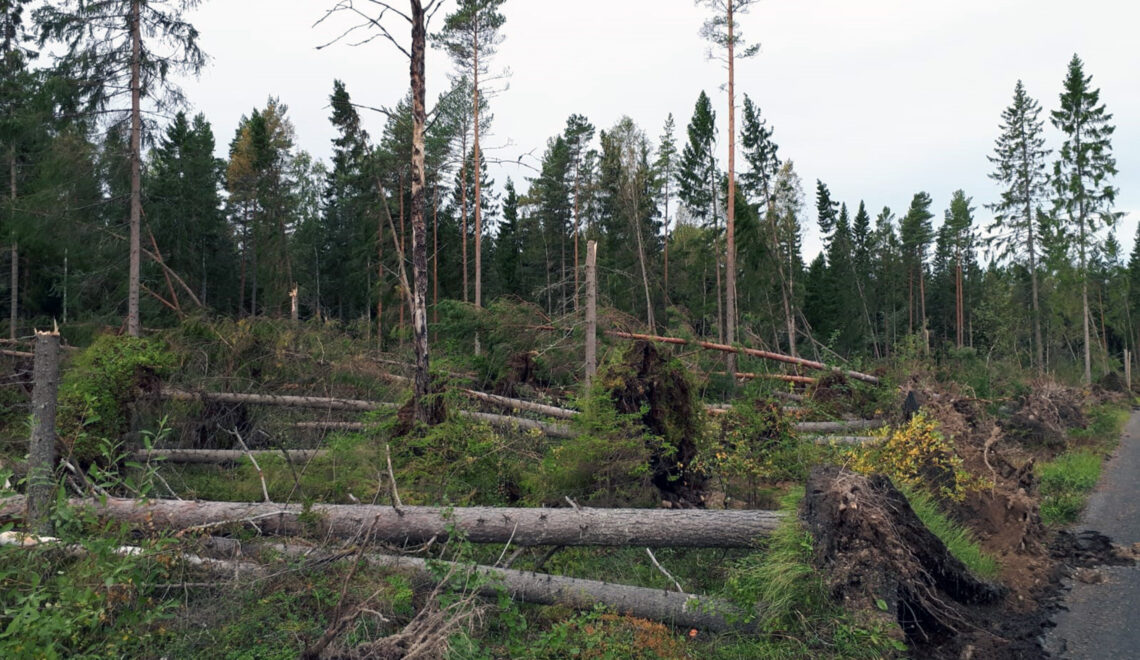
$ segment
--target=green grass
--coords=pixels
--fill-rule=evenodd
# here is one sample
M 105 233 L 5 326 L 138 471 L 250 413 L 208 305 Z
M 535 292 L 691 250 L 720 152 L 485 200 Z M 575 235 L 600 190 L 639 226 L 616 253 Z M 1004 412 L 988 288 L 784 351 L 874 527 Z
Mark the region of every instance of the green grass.
M 943 541 L 952 555 L 964 563 L 971 572 L 980 578 L 990 579 L 998 576 L 999 568 L 994 558 L 984 553 L 973 534 L 966 528 L 947 517 L 940 509 L 935 501 L 927 495 L 917 492 L 907 492 L 906 496 L 914 512 L 927 528 Z
M 1040 491 L 1042 495 L 1041 514 L 1043 522 L 1050 525 L 1062 525 L 1075 522 L 1083 507 L 1088 494 L 1094 489 L 1100 477 L 1104 454 L 1087 450 L 1077 450 L 1060 455 L 1055 459 L 1037 466 L 1037 475 L 1040 481 Z

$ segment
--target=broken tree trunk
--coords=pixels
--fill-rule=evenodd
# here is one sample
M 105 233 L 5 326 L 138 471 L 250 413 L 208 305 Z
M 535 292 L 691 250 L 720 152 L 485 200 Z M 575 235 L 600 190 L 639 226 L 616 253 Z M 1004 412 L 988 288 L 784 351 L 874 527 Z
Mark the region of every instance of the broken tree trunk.
M 597 373 L 597 242 L 592 240 L 587 243 L 586 276 L 587 297 L 586 310 L 585 365 L 585 387 L 588 392 Z
M 307 461 L 327 454 L 327 450 L 289 450 L 284 453 L 280 450 L 254 450 L 250 451 L 236 450 L 204 450 L 182 449 L 152 449 L 138 451 L 131 454 L 132 460 L 139 461 L 160 460 L 168 463 L 187 464 L 228 464 L 237 463 L 248 459 L 251 454 L 256 458 L 275 456 L 279 457 L 286 456 L 292 461 Z
M 445 540 L 452 528 L 463 533 L 470 542 L 525 545 L 685 547 L 753 547 L 757 538 L 771 533 L 784 518 L 782 512 L 751 510 L 642 509 L 443 507 L 314 504 L 306 511 L 301 504 L 252 503 L 161 500 L 138 501 L 130 499 L 107 498 L 103 500 L 73 499 L 71 505 L 88 509 L 100 517 L 156 528 L 179 530 L 200 529 L 255 521 L 263 534 L 355 538 L 370 528 L 374 541 L 410 545 Z M 0 517 L 18 515 L 26 498 L 16 495 L 0 503 Z M 303 511 L 307 521 L 298 520 Z
M 28 455 L 27 518 L 29 528 L 37 534 L 49 536 L 54 532 L 50 514 L 51 506 L 55 498 L 56 426 L 56 411 L 59 374 L 59 353 L 60 337 L 58 332 L 37 332 L 36 337 L 34 367 L 34 387 L 32 401 L 33 422 Z
M 567 607 L 577 610 L 591 610 L 598 604 L 620 614 L 661 622 L 683 629 L 697 629 L 713 632 L 753 632 L 756 627 L 754 621 L 747 621 L 738 608 L 724 600 L 655 588 L 640 587 L 487 566 L 470 566 L 432 560 L 432 564 L 439 563 L 456 570 L 461 576 L 469 569 L 488 579 L 488 583 L 478 588 L 482 596 L 497 597 L 501 588 L 514 600 L 532 604 Z M 399 570 L 410 570 L 436 580 L 425 559 L 377 554 L 364 554 L 363 559 L 372 565 Z M 272 548 L 284 555 L 321 561 L 334 555 L 324 552 L 311 552 L 294 545 L 279 545 Z
M 714 350 L 728 353 L 741 354 L 802 366 L 813 370 L 830 371 L 843 374 L 850 378 L 873 384 L 879 384 L 879 378 L 858 372 L 845 370 L 818 362 L 757 349 L 745 348 L 737 348 L 729 345 L 688 339 L 639 334 L 616 331 L 607 331 L 609 335 L 624 339 L 641 340 L 682 345 L 692 345 L 710 350 Z

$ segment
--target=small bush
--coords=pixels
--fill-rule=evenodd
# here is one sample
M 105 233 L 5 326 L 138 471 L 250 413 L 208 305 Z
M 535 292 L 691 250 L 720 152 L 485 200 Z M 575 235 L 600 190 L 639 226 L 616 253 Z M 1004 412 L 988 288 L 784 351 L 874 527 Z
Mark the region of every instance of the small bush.
M 984 480 L 967 472 L 951 441 L 940 432 L 937 421 L 920 412 L 904 427 L 887 431 L 886 440 L 881 445 L 867 450 L 851 452 L 852 468 L 864 474 L 883 473 L 903 487 L 960 502 L 967 493 L 989 487 Z

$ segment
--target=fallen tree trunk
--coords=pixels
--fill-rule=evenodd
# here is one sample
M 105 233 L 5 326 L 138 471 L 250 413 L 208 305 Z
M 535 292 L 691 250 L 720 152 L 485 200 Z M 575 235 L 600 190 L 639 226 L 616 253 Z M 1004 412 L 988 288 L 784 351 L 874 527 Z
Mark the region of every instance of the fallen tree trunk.
M 0 356 L 13 357 L 23 359 L 34 359 L 34 353 L 30 352 L 12 350 L 0 349 Z
M 136 461 L 160 460 L 168 463 L 187 464 L 230 464 L 248 460 L 250 455 L 259 458 L 265 456 L 275 456 L 279 457 L 286 455 L 292 461 L 304 462 L 323 455 L 327 454 L 327 450 L 289 450 L 284 454 L 279 450 L 253 450 L 248 452 L 241 450 L 203 450 L 181 449 L 153 449 L 137 451 L 131 454 L 131 458 Z
M 625 339 L 640 340 L 681 345 L 692 345 L 711 350 L 745 355 L 802 366 L 813 370 L 830 371 L 843 374 L 850 378 L 873 384 L 879 384 L 879 379 L 873 376 L 853 371 L 845 370 L 818 362 L 757 349 L 745 348 L 737 348 L 732 346 L 697 340 L 630 333 L 617 331 L 607 331 L 608 335 Z
M 371 528 L 374 541 L 398 544 L 417 544 L 447 539 L 450 527 L 462 532 L 473 543 L 511 543 L 522 545 L 685 547 L 752 547 L 757 538 L 771 533 L 784 518 L 781 512 L 749 510 L 709 510 L 550 508 L 441 507 L 314 504 L 307 510 L 304 523 L 297 519 L 304 509 L 301 504 L 255 503 L 160 500 L 138 501 L 130 499 L 108 498 L 102 500 L 72 499 L 73 506 L 86 508 L 101 517 L 158 528 L 178 530 L 201 529 L 255 521 L 263 533 L 294 536 L 313 535 L 352 539 Z M 0 518 L 22 515 L 24 496 L 14 496 L 0 502 Z
M 457 410 L 452 412 L 457 415 L 484 422 L 491 426 L 509 430 L 538 430 L 550 437 L 565 438 L 573 438 L 579 434 L 567 425 L 547 423 L 528 419 L 478 412 Z
M 446 561 L 437 562 L 455 570 L 461 577 L 468 569 L 488 579 L 490 583 L 479 587 L 478 594 L 493 598 L 503 589 L 516 601 L 540 605 L 568 607 L 577 610 L 590 610 L 600 604 L 620 614 L 661 622 L 683 629 L 697 629 L 713 632 L 755 632 L 755 621 L 744 622 L 742 612 L 732 604 L 720 599 L 652 588 L 633 586 L 486 566 L 469 566 Z M 410 570 L 434 580 L 439 579 L 429 571 L 426 559 L 366 553 L 362 559 L 375 566 L 398 570 Z M 323 561 L 330 557 L 347 557 L 293 545 L 274 545 L 272 549 L 287 556 Z M 455 584 L 466 584 L 463 579 Z
M 462 393 L 474 399 L 502 407 L 511 410 L 520 410 L 561 419 L 571 419 L 579 415 L 578 411 L 549 405 L 480 392 L 468 389 L 461 389 Z
M 816 383 L 817 379 L 812 377 L 775 373 L 765 373 L 737 372 L 736 377 L 741 380 L 768 379 L 797 384 L 811 385 Z M 727 372 L 712 372 L 713 374 L 721 376 L 728 376 Z
M 459 392 L 473 399 L 509 410 L 519 410 L 562 419 L 571 419 L 577 415 L 578 411 L 519 399 L 481 392 L 465 388 L 456 388 Z M 393 382 L 410 385 L 412 381 L 407 377 L 391 374 L 383 374 L 380 378 Z
M 861 445 L 871 444 L 882 441 L 882 438 L 871 436 L 854 436 L 829 435 L 825 436 L 818 436 L 813 439 L 814 443 L 822 445 L 838 444 Z
M 180 401 L 213 401 L 225 403 L 241 403 L 287 407 L 313 408 L 331 410 L 367 411 L 396 408 L 397 404 L 393 403 L 320 397 L 218 392 L 193 392 L 164 386 L 161 391 L 162 398 Z
M 796 424 L 796 430 L 805 433 L 843 433 L 844 431 L 863 430 L 880 428 L 886 425 L 885 420 L 855 420 L 851 421 L 811 422 L 803 422 Z

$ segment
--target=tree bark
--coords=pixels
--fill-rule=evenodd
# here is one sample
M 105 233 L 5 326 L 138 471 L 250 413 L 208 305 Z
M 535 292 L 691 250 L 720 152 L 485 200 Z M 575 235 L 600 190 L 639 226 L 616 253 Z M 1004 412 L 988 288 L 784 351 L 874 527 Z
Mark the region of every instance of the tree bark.
M 591 388 L 593 380 L 596 376 L 597 368 L 597 242 L 592 240 L 587 244 L 586 275 L 587 298 L 586 307 L 585 371 L 585 384 L 587 391 Z
M 473 142 L 475 179 L 474 183 L 475 251 L 475 303 L 476 309 L 482 307 L 481 233 L 482 229 L 481 200 L 480 128 L 480 120 L 479 103 L 480 99 L 479 78 L 479 11 L 476 11 L 473 18 L 475 25 L 473 46 L 473 65 L 474 125 Z M 478 338 L 476 334 L 476 355 L 478 355 Z
M 54 532 L 50 514 L 51 506 L 55 498 L 56 424 L 56 410 L 59 375 L 60 338 L 58 332 L 37 332 L 34 363 L 34 386 L 32 404 L 33 423 L 28 456 L 27 514 L 28 526 L 35 534 L 50 535 Z
M 9 321 L 9 339 L 15 340 L 17 336 L 18 322 L 18 300 L 19 266 L 18 262 L 19 254 L 18 244 L 14 241 L 12 242 L 10 253 L 11 258 L 10 273 L 11 293 L 10 298 Z
M 754 620 L 749 621 L 738 608 L 726 601 L 711 597 L 687 594 L 656 588 L 640 587 L 487 566 L 473 566 L 433 560 L 433 564 L 439 564 L 456 569 L 460 575 L 471 569 L 486 580 L 477 592 L 486 597 L 496 598 L 502 588 L 514 601 L 547 606 L 559 606 L 576 610 L 589 611 L 601 606 L 620 614 L 664 623 L 683 630 L 697 629 L 712 632 L 755 632 L 757 627 Z M 399 570 L 411 570 L 433 581 L 439 580 L 429 569 L 427 559 L 377 554 L 364 554 L 363 559 L 373 566 Z M 295 546 L 275 546 L 274 550 L 296 558 L 310 558 L 319 561 L 329 555 L 321 552 L 307 552 Z
M 132 0 L 130 8 L 131 59 L 130 70 L 131 115 L 130 120 L 130 206 L 129 220 L 130 228 L 127 331 L 130 336 L 137 338 L 140 334 L 139 303 L 140 287 L 140 238 L 141 216 L 141 88 L 140 76 L 141 56 L 141 35 L 140 0 Z
M 452 529 L 463 534 L 472 543 L 530 545 L 752 548 L 759 538 L 772 533 L 786 517 L 779 511 L 739 510 L 446 507 L 314 504 L 307 510 L 303 504 L 219 502 L 157 499 L 142 501 L 130 499 L 71 499 L 71 505 L 83 508 L 103 518 L 160 529 L 178 530 L 255 521 L 264 534 L 329 538 L 355 539 L 371 526 L 373 542 L 407 545 L 446 541 Z M 25 497 L 15 496 L 0 502 L 0 514 L 9 517 L 23 511 Z
M 736 269 L 735 236 L 735 93 L 734 66 L 735 45 L 734 32 L 734 12 L 736 0 L 727 0 L 726 4 L 727 10 L 728 90 L 728 188 L 726 232 L 726 343 L 731 346 L 735 343 L 736 309 Z M 736 371 L 736 353 L 728 353 L 726 363 L 728 372 L 733 375 Z M 735 377 L 730 381 L 735 385 Z
M 13 234 L 11 249 L 10 279 L 11 287 L 9 314 L 9 340 L 15 340 L 17 336 L 18 316 L 18 286 L 19 278 L 18 253 L 19 255 L 18 244 Z M 18 192 L 16 158 L 14 146 L 10 146 L 8 156 L 10 183 L 9 189 L 12 220 L 13 226 L 15 218 L 15 208 Z
M 416 364 L 414 395 L 415 418 L 422 423 L 429 423 L 427 398 L 430 392 L 430 361 L 427 328 L 426 303 L 427 281 L 425 213 L 425 158 L 424 129 L 426 118 L 425 99 L 426 95 L 425 62 L 426 33 L 424 12 L 421 0 L 411 0 L 412 42 L 410 71 L 412 94 L 413 141 L 412 148 L 412 205 L 414 296 L 413 327 Z

